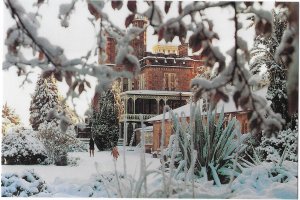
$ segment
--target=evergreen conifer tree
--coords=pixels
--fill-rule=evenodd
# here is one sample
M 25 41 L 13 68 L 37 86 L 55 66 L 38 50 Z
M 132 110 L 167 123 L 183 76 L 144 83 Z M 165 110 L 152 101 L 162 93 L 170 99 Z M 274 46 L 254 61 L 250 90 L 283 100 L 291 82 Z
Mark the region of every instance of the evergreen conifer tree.
M 59 105 L 58 90 L 55 79 L 52 75 L 47 78 L 43 78 L 41 75 L 37 82 L 35 92 L 33 96 L 32 95 L 32 99 L 30 107 L 30 123 L 32 126 L 33 130 L 38 130 L 39 125 L 45 121 L 47 121 L 47 116 L 49 111 L 55 108 L 57 108 L 57 110 L 61 110 L 61 106 Z
M 275 60 L 275 54 L 278 47 L 282 39 L 283 33 L 287 26 L 287 22 L 280 11 L 273 11 L 273 30 L 271 36 L 258 36 L 255 41 L 253 49 L 251 53 L 250 67 L 254 75 L 260 72 L 260 68 L 266 66 L 268 73 L 269 84 L 267 94 L 267 98 L 271 103 L 271 107 L 275 113 L 280 113 L 282 117 L 286 122 L 285 126 L 290 128 L 295 127 L 295 117 L 289 116 L 288 109 L 287 83 L 287 69 L 283 60 Z
M 67 153 L 69 146 L 75 143 L 75 136 L 74 131 L 72 126 L 68 128 L 66 132 L 62 132 L 61 127 L 61 122 L 56 118 L 49 119 L 48 115 L 49 111 L 55 109 L 59 113 L 64 112 L 67 117 L 71 116 L 67 104 L 62 101 L 62 97 L 59 95 L 58 90 L 55 79 L 53 75 L 46 78 L 45 79 L 42 75 L 37 82 L 35 92 L 32 98 L 30 109 L 30 122 L 33 129 L 38 131 L 38 136 L 44 145 L 50 162 L 52 162 L 57 165 L 67 165 Z
M 94 109 L 93 112 L 93 116 L 91 121 L 92 123 L 91 130 L 94 137 L 97 148 L 101 151 L 110 149 L 112 146 L 117 144 L 119 131 L 118 122 L 118 109 L 116 105 L 116 101 L 113 93 L 111 89 L 107 91 L 102 93 L 99 100 L 98 101 L 99 106 L 99 110 Z

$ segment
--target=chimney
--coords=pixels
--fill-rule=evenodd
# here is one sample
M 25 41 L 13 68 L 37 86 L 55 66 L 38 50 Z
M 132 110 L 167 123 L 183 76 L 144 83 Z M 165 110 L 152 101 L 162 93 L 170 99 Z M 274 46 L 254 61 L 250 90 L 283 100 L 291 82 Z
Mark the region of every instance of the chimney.
M 107 37 L 106 50 L 107 57 L 106 59 L 106 63 L 109 64 L 113 64 L 115 63 L 116 51 L 116 41 L 111 37 Z
M 136 38 L 131 41 L 131 45 L 134 49 L 134 53 L 139 59 L 143 57 L 146 51 L 147 43 L 147 31 L 142 31 L 144 32 L 140 33 L 139 37 Z M 146 18 L 141 16 L 137 15 L 135 19 L 133 20 L 132 25 L 135 27 L 142 28 L 142 29 L 146 27 L 148 22 Z
M 178 48 L 179 55 L 180 57 L 184 57 L 188 56 L 188 43 L 186 43 L 179 45 Z

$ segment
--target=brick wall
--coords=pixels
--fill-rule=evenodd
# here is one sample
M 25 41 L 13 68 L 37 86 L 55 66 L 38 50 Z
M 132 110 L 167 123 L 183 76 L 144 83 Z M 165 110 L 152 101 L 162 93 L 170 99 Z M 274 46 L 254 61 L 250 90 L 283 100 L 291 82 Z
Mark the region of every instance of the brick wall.
M 160 146 L 160 139 L 162 132 L 162 125 L 161 121 L 158 121 L 153 123 L 153 144 L 152 151 L 156 151 L 159 150 Z M 249 130 L 248 125 L 247 112 L 241 112 L 237 113 L 225 113 L 225 117 L 228 117 L 230 114 L 232 118 L 235 116 L 240 123 L 241 127 L 241 132 L 243 133 L 247 133 Z M 172 121 L 166 120 L 168 121 L 165 121 L 166 134 L 166 138 L 164 146 L 167 147 L 169 142 L 170 135 L 172 134 L 172 129 L 173 125 Z M 189 118 L 186 120 L 189 121 Z
M 107 57 L 106 62 L 107 63 L 111 64 L 115 63 L 116 51 L 116 42 L 113 38 L 109 37 L 107 37 L 106 50 Z
M 144 74 L 145 81 L 145 85 L 146 89 L 151 90 L 165 90 L 164 85 L 165 87 L 164 78 L 164 74 L 167 73 L 172 73 L 176 74 L 175 85 L 175 91 L 190 91 L 189 84 L 190 86 L 190 81 L 194 76 L 193 69 L 189 68 L 179 68 L 165 67 L 161 66 L 163 67 L 145 67 L 142 71 L 141 73 Z
M 161 126 L 161 122 L 155 122 L 153 125 L 153 144 L 152 151 L 158 151 L 160 148 L 161 143 L 160 143 L 162 132 Z M 166 134 L 165 140 L 164 147 L 167 147 L 169 143 L 170 135 L 171 137 L 173 125 L 171 121 L 166 121 L 165 124 L 166 131 L 165 132 L 165 136 Z

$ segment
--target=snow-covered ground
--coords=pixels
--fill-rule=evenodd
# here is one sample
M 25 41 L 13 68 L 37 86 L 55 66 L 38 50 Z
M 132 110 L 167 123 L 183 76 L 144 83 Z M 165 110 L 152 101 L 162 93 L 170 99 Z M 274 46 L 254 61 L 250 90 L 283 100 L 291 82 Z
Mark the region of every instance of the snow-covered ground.
M 26 170 L 32 170 L 40 176 L 50 187 L 55 197 L 81 196 L 85 196 L 84 192 L 78 192 L 79 189 L 83 189 L 93 183 L 91 182 L 95 176 L 99 173 L 109 174 L 110 172 L 114 174 L 115 173 L 114 162 L 111 153 L 107 151 L 103 152 L 99 152 L 95 151 L 95 157 L 90 157 L 88 152 L 79 152 L 69 153 L 69 158 L 79 158 L 78 162 L 78 166 L 66 166 L 44 165 L 2 165 L 2 173 L 11 172 L 19 174 Z M 139 176 L 140 166 L 140 153 L 137 151 L 126 151 L 126 171 L 127 175 L 131 175 L 135 177 Z M 150 154 L 146 154 L 146 163 L 149 164 L 151 169 L 158 169 L 160 164 L 159 159 L 153 158 Z M 116 163 L 116 167 L 119 174 L 124 174 L 123 150 L 120 148 L 120 156 Z M 104 192 L 103 196 L 108 196 Z
M 115 173 L 115 167 L 112 155 L 108 152 L 95 152 L 95 157 L 89 157 L 89 152 L 83 152 L 79 153 L 70 153 L 69 158 L 79 158 L 77 166 L 32 165 L 2 165 L 2 173 L 12 172 L 13 173 L 21 174 L 26 170 L 32 170 L 42 178 L 49 187 L 50 194 L 43 194 L 37 196 L 60 197 L 116 197 L 118 191 L 116 183 L 112 183 L 106 182 L 111 185 L 99 184 L 99 176 L 112 177 Z M 283 164 L 291 176 L 291 180 L 287 183 L 272 182 L 267 176 L 271 163 L 248 169 L 232 183 L 232 185 L 227 184 L 220 187 L 215 186 L 212 181 L 206 182 L 196 181 L 194 186 L 195 198 L 258 198 L 262 199 L 269 198 L 297 198 L 297 183 L 298 179 L 293 176 L 297 174 L 297 162 L 287 162 Z M 126 175 L 132 177 L 137 180 L 140 176 L 140 163 L 141 158 L 139 148 L 134 151 L 126 151 Z M 188 189 L 184 189 L 184 182 L 180 181 L 173 183 L 173 189 L 180 192 L 171 198 L 191 198 L 193 193 Z M 161 176 L 157 176 L 153 175 L 148 177 L 147 181 L 148 193 L 158 190 L 162 188 Z M 158 170 L 161 162 L 156 158 L 152 158 L 150 154 L 146 154 L 147 170 Z M 116 162 L 116 166 L 118 175 L 124 175 L 123 150 L 120 148 L 120 156 Z M 126 186 L 126 180 L 120 180 L 123 193 L 128 193 L 130 182 Z M 107 193 L 107 188 L 112 189 L 112 192 Z M 229 188 L 232 188 L 235 192 L 231 193 Z M 139 185 L 135 181 L 135 186 Z

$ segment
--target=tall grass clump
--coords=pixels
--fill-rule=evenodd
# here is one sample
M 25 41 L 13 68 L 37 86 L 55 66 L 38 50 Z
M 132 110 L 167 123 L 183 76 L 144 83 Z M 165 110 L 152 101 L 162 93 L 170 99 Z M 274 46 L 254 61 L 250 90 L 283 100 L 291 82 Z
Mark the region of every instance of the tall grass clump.
M 179 118 L 178 116 L 171 113 L 174 126 L 174 132 L 170 139 L 169 147 L 165 150 L 168 157 L 167 166 L 173 166 L 176 168 L 172 173 L 173 177 L 187 181 L 192 180 L 196 177 L 205 181 L 213 180 L 215 185 L 220 185 L 224 183 L 228 183 L 232 177 L 237 176 L 247 165 L 240 155 L 240 153 L 244 151 L 247 146 L 244 142 L 249 138 L 249 134 L 242 135 L 240 131 L 240 126 L 235 117 L 231 119 L 226 119 L 224 115 L 224 107 L 219 114 L 210 110 L 206 113 L 201 114 L 201 107 L 199 103 L 191 105 L 191 114 L 189 122 L 183 117 Z

